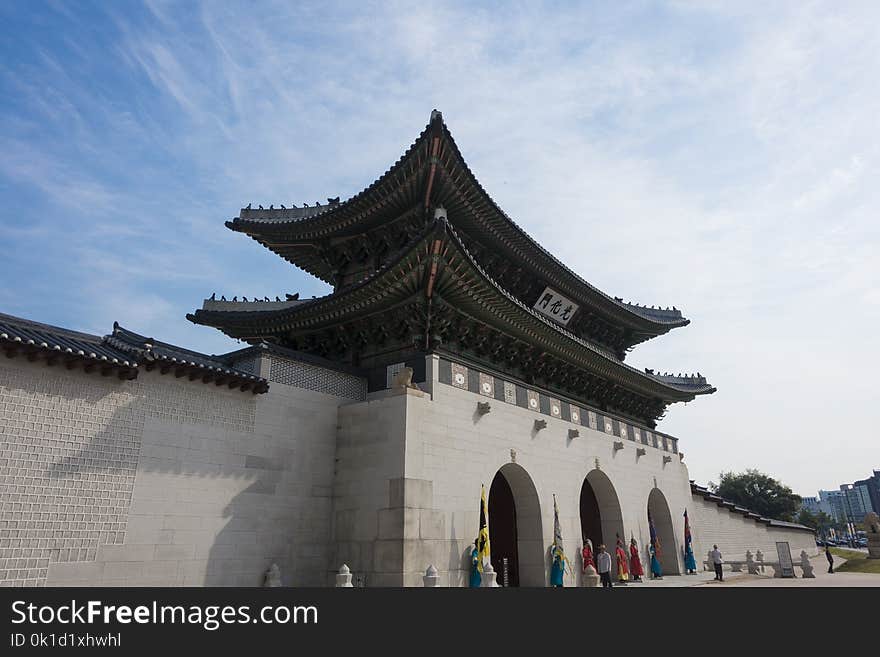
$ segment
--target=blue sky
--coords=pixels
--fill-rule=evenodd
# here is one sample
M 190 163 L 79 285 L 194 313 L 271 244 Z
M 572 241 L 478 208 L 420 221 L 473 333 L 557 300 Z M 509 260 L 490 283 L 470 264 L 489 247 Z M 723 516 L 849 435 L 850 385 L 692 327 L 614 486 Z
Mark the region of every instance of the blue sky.
M 682 308 L 693 324 L 638 348 L 628 362 L 665 371 L 701 371 L 720 389 L 714 396 L 672 408 L 660 427 L 678 436 L 692 477 L 703 483 L 723 470 L 759 467 L 806 494 L 865 476 L 880 463 L 874 410 L 878 356 L 880 199 L 878 137 L 880 48 L 878 3 L 523 3 L 17 2 L 0 3 L 0 277 L 0 311 L 103 335 L 115 319 L 130 329 L 211 353 L 235 348 L 235 342 L 183 318 L 207 296 L 320 295 L 328 288 L 222 224 L 247 203 L 297 204 L 357 193 L 393 163 L 424 127 L 432 108 L 439 108 L 473 170 L 498 203 L 541 243 L 601 290 L 630 300 Z

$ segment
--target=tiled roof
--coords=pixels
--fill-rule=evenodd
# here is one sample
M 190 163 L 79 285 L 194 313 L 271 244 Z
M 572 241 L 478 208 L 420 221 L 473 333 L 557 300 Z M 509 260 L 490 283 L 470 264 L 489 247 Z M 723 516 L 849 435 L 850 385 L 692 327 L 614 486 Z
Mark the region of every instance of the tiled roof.
M 0 343 L 9 356 L 22 352 L 34 359 L 39 356 L 44 358 L 51 364 L 60 359 L 68 363 L 82 362 L 85 367 L 101 365 L 105 373 L 115 369 L 122 378 L 136 378 L 138 364 L 136 358 L 106 343 L 104 339 L 98 336 L 74 331 L 0 313 Z
M 724 498 L 713 493 L 707 488 L 696 485 L 694 481 L 690 481 L 690 485 L 692 494 L 699 495 L 708 501 L 715 502 L 718 506 L 722 506 L 729 509 L 733 512 L 738 513 L 761 523 L 773 526 L 805 531 L 815 533 L 813 529 L 797 523 L 793 523 L 764 517 L 748 509 L 739 506 L 731 501 Z
M 172 368 L 189 373 L 191 379 L 200 378 L 205 382 L 221 380 L 230 387 L 260 393 L 268 391 L 268 383 L 265 379 L 231 367 L 220 357 L 210 356 L 145 337 L 114 324 L 113 333 L 103 337 L 36 322 L 10 315 L 0 314 L 0 347 L 10 356 L 22 354 L 32 360 L 43 359 L 49 366 L 62 362 L 70 369 L 80 364 L 86 372 L 98 371 L 105 375 L 115 373 L 122 379 L 135 379 L 141 369 L 152 369 L 158 365 L 162 374 Z
M 539 330 L 584 362 L 591 361 L 596 371 L 667 400 L 692 400 L 694 395 L 714 393 L 716 389 L 703 378 L 662 377 L 632 367 L 538 313 L 501 287 L 470 254 L 450 222 L 440 218 L 427 227 L 384 266 L 364 279 L 323 297 L 303 301 L 294 306 L 278 307 L 273 303 L 239 303 L 235 311 L 228 308 L 218 309 L 211 300 L 206 300 L 205 305 L 186 317 L 195 323 L 217 327 L 233 337 L 243 337 L 235 330 L 243 330 L 257 336 L 260 329 L 269 332 L 279 327 L 287 327 L 309 314 L 308 324 L 314 326 L 330 321 L 338 321 L 366 307 L 372 307 L 379 299 L 414 292 L 407 287 L 398 287 L 394 295 L 389 291 L 400 267 L 407 272 L 423 264 L 426 242 L 447 234 L 452 249 L 446 257 L 457 251 L 462 263 L 478 275 L 475 281 L 482 279 L 480 307 L 491 317 L 510 324 L 529 325 L 528 335 L 536 335 Z M 477 287 L 466 292 L 469 297 L 477 296 Z M 446 267 L 440 273 L 450 271 L 457 267 Z M 402 266 L 410 260 L 414 261 L 413 266 Z
M 590 307 L 615 322 L 633 328 L 637 335 L 633 344 L 690 323 L 678 309 L 647 307 L 608 295 L 586 281 L 543 247 L 501 209 L 479 182 L 465 161 L 439 111 L 434 110 L 426 127 L 394 164 L 363 190 L 345 201 L 305 208 L 243 208 L 237 217 L 225 223 L 230 229 L 246 234 L 289 261 L 327 282 L 334 283 L 333 275 L 316 246 L 330 237 L 368 231 L 377 220 L 376 213 L 403 213 L 420 203 L 433 188 L 433 195 L 425 200 L 446 207 L 454 221 L 465 221 L 467 225 L 459 226 L 467 233 L 490 235 L 508 246 L 520 257 L 533 263 L 550 284 L 585 307 Z M 432 187 L 433 176 L 427 173 L 435 165 L 446 173 Z M 437 149 L 435 142 L 445 145 Z

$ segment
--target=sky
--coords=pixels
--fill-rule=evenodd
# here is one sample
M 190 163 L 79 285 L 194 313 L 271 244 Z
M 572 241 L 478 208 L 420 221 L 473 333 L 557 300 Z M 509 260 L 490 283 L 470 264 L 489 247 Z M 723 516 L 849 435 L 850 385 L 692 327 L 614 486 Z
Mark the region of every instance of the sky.
M 355 195 L 394 163 L 439 108 L 473 172 L 499 205 L 542 245 L 599 289 L 629 301 L 681 308 L 692 324 L 639 346 L 626 358 L 634 367 L 705 374 L 719 392 L 671 407 L 659 428 L 678 437 L 691 477 L 703 485 L 724 471 L 763 470 L 805 496 L 865 477 L 880 466 L 876 424 L 880 263 L 880 142 L 877 131 L 880 114 L 880 3 L 732 2 L 461 2 L 31 2 L 0 2 L 0 208 L 0 312 L 98 334 L 110 333 L 113 321 L 140 333 L 213 354 L 235 349 L 236 342 L 184 318 L 208 296 L 324 295 L 329 288 L 223 223 L 248 204 L 299 204 Z

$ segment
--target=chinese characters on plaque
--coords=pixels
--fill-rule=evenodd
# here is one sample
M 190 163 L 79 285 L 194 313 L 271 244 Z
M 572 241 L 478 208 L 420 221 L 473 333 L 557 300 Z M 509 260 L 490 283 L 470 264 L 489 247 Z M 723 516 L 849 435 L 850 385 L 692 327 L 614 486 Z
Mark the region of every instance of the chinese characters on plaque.
M 563 325 L 567 325 L 580 306 L 548 287 L 546 287 L 533 306 L 533 309 L 546 316 Z

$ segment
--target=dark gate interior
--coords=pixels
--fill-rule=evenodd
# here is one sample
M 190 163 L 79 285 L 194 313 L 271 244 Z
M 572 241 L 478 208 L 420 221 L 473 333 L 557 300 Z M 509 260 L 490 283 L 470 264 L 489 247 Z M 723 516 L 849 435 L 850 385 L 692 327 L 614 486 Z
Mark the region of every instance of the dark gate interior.
M 602 531 L 601 518 L 598 503 L 594 492 L 591 485 L 585 480 L 582 487 L 580 498 L 580 514 L 582 534 L 582 538 L 588 538 L 592 541 L 594 553 L 598 550 L 599 545 L 604 543 Z
M 493 568 L 497 574 L 497 582 L 503 586 L 504 578 L 504 558 L 507 558 L 507 578 L 508 586 L 519 586 L 516 515 L 515 503 L 512 491 L 506 479 L 502 473 L 498 472 L 494 478 L 489 493 L 489 523 L 491 558 Z

